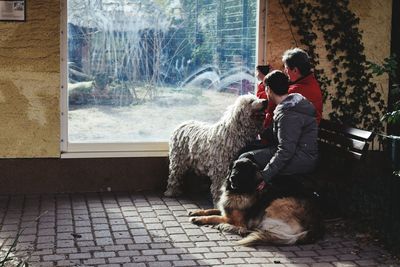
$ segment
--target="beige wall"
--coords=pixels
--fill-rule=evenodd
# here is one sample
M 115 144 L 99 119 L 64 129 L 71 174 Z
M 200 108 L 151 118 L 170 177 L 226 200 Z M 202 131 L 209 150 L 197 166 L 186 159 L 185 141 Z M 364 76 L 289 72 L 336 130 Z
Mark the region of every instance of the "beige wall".
M 59 45 L 60 5 L 58 1 L 52 0 L 27 0 L 27 22 L 0 22 L 0 132 L 0 157 L 59 157 L 60 122 L 59 101 L 60 68 L 59 57 L 60 53 Z
M 365 53 L 368 60 L 376 62 L 379 62 L 390 54 L 391 15 L 392 0 L 384 0 L 380 1 L 370 0 L 351 0 L 349 7 L 360 19 L 359 29 L 363 31 L 363 41 L 365 48 Z M 286 8 L 284 13 L 279 3 L 279 0 L 267 0 L 267 41 L 266 46 L 267 62 L 269 62 L 276 68 L 282 68 L 281 55 L 286 50 L 295 47 L 297 43 L 301 48 L 308 49 L 299 43 L 300 38 L 297 34 L 297 28 L 292 26 L 293 34 L 292 36 L 288 22 L 285 17 L 285 13 L 290 18 L 289 12 Z M 324 69 L 326 73 L 330 78 L 332 74 L 330 71 L 329 62 L 326 58 L 326 52 L 322 35 L 317 33 L 318 37 L 316 42 L 317 48 L 317 52 L 320 57 L 320 68 Z M 378 88 L 384 96 L 385 101 L 387 100 L 388 84 L 388 77 L 383 76 L 373 81 L 378 84 Z M 324 106 L 324 118 L 331 112 L 331 106 L 328 101 Z
M 60 67 L 59 31 L 60 23 L 60 2 L 55 0 L 27 0 L 27 21 L 22 23 L 0 22 L 0 114 L 0 157 L 9 158 L 59 157 L 60 121 L 59 101 Z M 361 17 L 360 27 L 364 32 L 363 38 L 368 59 L 378 61 L 389 54 L 390 40 L 391 0 L 352 0 L 350 6 L 355 13 Z M 277 0 L 267 0 L 267 31 L 266 54 L 267 60 L 277 68 L 282 66 L 280 59 L 282 52 L 287 49 L 296 46 L 289 30 L 288 25 Z M 383 85 L 385 92 L 387 91 L 387 86 Z M 329 64 L 322 59 L 322 64 Z M 381 82 L 386 83 L 385 77 Z

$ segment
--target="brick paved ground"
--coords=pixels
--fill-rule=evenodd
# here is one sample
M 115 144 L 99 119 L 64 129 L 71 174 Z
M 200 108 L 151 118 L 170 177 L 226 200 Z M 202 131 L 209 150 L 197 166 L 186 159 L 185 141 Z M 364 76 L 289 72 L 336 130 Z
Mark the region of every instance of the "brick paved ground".
M 316 244 L 312 245 L 275 247 L 276 246 L 262 246 L 251 248 L 236 246 L 234 241 L 239 238 L 234 235 L 221 233 L 210 227 L 198 227 L 188 222 L 187 212 L 199 208 L 207 208 L 211 206 L 206 200 L 165 198 L 155 194 L 99 193 L 100 194 L 68 194 L 17 196 L 0 196 L 0 247 L 3 252 L 10 246 L 18 231 L 25 229 L 19 237 L 16 254 L 23 258 L 30 254 L 29 266 L 313 266 L 317 267 L 340 266 L 400 266 L 388 253 L 378 246 L 371 243 L 361 242 L 337 233 L 328 232 L 325 238 Z M 44 213 L 36 223 L 34 219 Z

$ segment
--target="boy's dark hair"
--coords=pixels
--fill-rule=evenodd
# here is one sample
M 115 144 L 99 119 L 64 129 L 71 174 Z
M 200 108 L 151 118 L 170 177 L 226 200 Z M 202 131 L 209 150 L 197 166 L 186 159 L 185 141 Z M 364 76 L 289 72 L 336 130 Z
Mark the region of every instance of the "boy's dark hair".
M 257 70 L 264 75 L 267 75 L 270 69 L 270 66 L 268 65 L 258 65 L 256 66 L 256 70 Z
M 275 94 L 280 96 L 288 93 L 289 83 L 288 77 L 281 71 L 277 70 L 271 72 L 265 76 L 264 81 L 265 86 L 268 86 L 270 90 L 272 90 Z
M 303 77 L 311 72 L 311 66 L 309 57 L 307 53 L 303 50 L 299 48 L 293 48 L 295 49 L 290 49 L 285 51 L 282 57 L 282 60 L 285 65 L 291 70 L 297 67 Z

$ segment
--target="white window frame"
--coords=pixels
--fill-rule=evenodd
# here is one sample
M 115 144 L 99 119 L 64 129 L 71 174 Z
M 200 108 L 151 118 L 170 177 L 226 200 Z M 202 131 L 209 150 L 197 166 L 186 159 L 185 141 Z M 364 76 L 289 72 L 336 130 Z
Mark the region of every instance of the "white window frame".
M 67 73 L 68 69 L 67 64 L 68 53 L 67 30 L 67 0 L 61 0 L 60 44 L 60 85 L 61 137 L 60 142 L 61 158 L 96 158 L 119 157 L 168 157 L 168 142 L 143 142 L 121 143 L 70 143 L 68 140 L 68 96 L 67 87 L 68 77 Z M 265 39 L 266 35 L 265 31 L 266 27 L 266 6 L 267 0 L 257 0 L 257 18 L 256 25 L 258 25 L 256 37 L 256 56 L 259 65 L 265 63 Z

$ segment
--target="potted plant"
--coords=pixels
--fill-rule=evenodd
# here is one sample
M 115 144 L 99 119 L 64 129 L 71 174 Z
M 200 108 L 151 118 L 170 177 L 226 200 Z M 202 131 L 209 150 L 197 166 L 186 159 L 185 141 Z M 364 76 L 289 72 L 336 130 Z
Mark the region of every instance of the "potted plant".
M 385 74 L 389 76 L 390 81 L 390 85 L 389 94 L 390 92 L 388 109 L 382 117 L 381 120 L 382 122 L 387 124 L 387 134 L 380 134 L 386 141 L 386 146 L 391 158 L 394 171 L 394 175 L 400 176 L 400 82 L 399 78 L 400 78 L 398 66 L 398 60 L 395 54 L 389 57 L 384 59 L 382 65 L 371 62 L 368 62 L 369 68 L 371 69 L 372 73 L 378 76 Z

